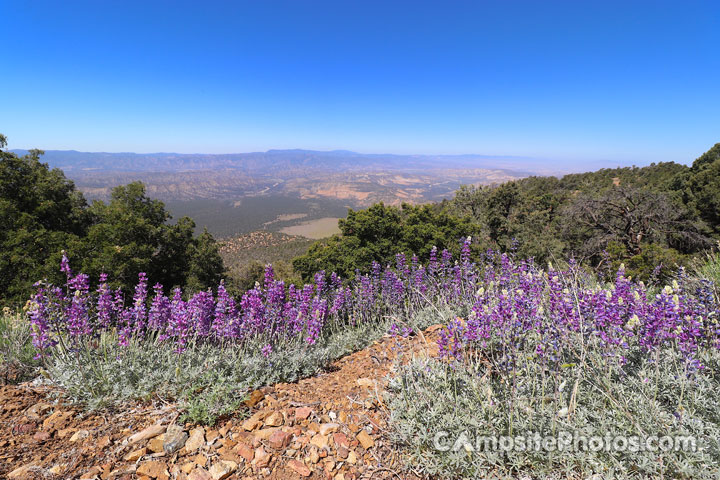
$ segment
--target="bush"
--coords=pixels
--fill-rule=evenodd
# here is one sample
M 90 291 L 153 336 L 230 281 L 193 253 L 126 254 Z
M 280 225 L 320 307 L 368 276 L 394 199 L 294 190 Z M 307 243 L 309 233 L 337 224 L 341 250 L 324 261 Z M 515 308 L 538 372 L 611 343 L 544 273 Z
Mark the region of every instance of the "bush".
M 415 360 L 398 370 L 390 385 L 388 400 L 395 441 L 404 447 L 410 465 L 429 475 L 466 478 L 562 475 L 583 478 L 596 473 L 606 478 L 718 478 L 720 461 L 720 400 L 720 352 L 718 348 L 718 303 L 706 294 L 706 285 L 680 274 L 677 281 L 655 294 L 626 278 L 621 270 L 613 283 L 603 285 L 571 264 L 566 271 L 541 271 L 532 264 L 503 257 L 486 267 L 471 313 L 464 319 L 453 321 L 439 334 L 440 359 Z M 557 439 L 564 432 L 587 438 L 619 435 L 644 439 L 653 436 L 693 437 L 699 450 L 645 451 L 568 448 L 562 451 L 539 448 L 504 450 L 485 443 L 486 437 L 532 438 L 548 436 Z

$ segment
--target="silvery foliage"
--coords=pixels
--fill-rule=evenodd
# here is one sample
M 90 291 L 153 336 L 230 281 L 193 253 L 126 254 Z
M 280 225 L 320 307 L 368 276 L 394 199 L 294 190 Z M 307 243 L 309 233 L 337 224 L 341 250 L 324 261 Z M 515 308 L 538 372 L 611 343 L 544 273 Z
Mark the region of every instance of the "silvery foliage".
M 571 365 L 555 374 L 538 370 L 517 372 L 513 375 L 502 375 L 490 371 L 481 363 L 469 364 L 453 363 L 430 358 L 414 359 L 400 368 L 390 382 L 387 401 L 391 414 L 392 438 L 406 453 L 407 465 L 422 473 L 450 478 L 507 478 L 559 476 L 563 478 L 585 478 L 598 473 L 604 478 L 718 478 L 720 470 L 720 354 L 716 351 L 705 353 L 702 358 L 706 370 L 703 374 L 685 376 L 683 359 L 673 351 L 665 351 L 655 360 L 639 354 L 628 359 L 628 368 L 613 372 L 599 371 L 592 365 L 601 365 L 600 353 L 590 351 L 585 366 Z M 450 444 L 464 431 L 472 446 L 477 436 L 520 435 L 533 432 L 554 435 L 559 431 L 572 432 L 588 437 L 607 434 L 643 437 L 673 435 L 694 436 L 697 440 L 698 451 L 647 452 L 537 451 L 468 451 L 464 447 L 443 452 L 434 447 L 434 438 L 438 431 L 448 431 Z

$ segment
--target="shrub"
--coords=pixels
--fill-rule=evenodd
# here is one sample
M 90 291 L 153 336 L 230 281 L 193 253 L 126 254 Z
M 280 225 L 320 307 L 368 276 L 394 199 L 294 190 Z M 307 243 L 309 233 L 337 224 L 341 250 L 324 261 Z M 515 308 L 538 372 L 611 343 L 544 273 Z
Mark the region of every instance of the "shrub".
M 718 303 L 707 295 L 706 284 L 687 280 L 682 270 L 676 282 L 653 295 L 641 283 L 632 282 L 620 271 L 613 283 L 602 285 L 571 263 L 568 269 L 542 271 L 530 262 L 516 262 L 505 255 L 486 265 L 469 316 L 449 323 L 438 338 L 441 358 L 412 362 L 399 370 L 391 385 L 388 401 L 396 441 L 404 446 L 410 464 L 428 474 L 475 479 L 492 474 L 511 478 L 524 473 L 535 477 L 553 474 L 583 477 L 594 474 L 612 477 L 717 478 L 720 458 L 718 404 L 720 355 L 718 348 Z M 597 451 L 573 448 L 555 452 L 540 448 L 504 450 L 477 444 L 478 437 L 533 438 L 534 434 L 556 438 L 562 431 L 588 438 L 601 435 L 647 438 L 651 436 L 688 436 L 695 439 L 698 450 L 659 451 Z M 435 443 L 437 432 L 448 432 L 449 451 L 440 451 Z

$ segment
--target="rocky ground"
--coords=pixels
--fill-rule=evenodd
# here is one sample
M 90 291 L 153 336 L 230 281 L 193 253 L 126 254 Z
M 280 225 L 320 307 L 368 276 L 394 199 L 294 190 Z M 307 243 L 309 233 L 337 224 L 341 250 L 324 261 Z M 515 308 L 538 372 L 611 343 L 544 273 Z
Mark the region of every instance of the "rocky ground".
M 121 411 L 83 412 L 82 407 L 65 404 L 57 389 L 29 384 L 1 387 L 0 392 L 0 477 L 12 480 L 33 479 L 170 479 L 207 480 L 254 478 L 283 479 L 346 479 L 419 478 L 404 468 L 398 451 L 389 443 L 386 410 L 382 399 L 387 375 L 395 362 L 416 355 L 435 354 L 433 336 L 437 326 L 410 338 L 386 337 L 366 349 L 337 361 L 323 374 L 291 384 L 280 384 L 253 392 L 247 402 L 248 411 L 223 420 L 213 427 L 177 423 L 178 413 L 174 405 L 156 401 L 151 404 L 131 405 Z

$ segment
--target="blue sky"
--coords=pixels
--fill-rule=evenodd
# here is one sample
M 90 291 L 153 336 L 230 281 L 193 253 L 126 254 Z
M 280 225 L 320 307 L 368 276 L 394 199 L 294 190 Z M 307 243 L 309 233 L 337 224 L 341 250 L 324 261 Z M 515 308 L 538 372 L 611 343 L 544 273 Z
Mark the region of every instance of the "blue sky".
M 0 131 L 9 137 L 10 147 L 104 151 L 242 152 L 280 148 L 338 149 L 383 153 L 469 153 L 528 156 L 568 165 L 596 162 L 641 164 L 669 160 L 689 162 L 720 140 L 720 2 L 606 1 L 353 1 L 151 2 L 0 1 L 3 24 L 0 87 Z

